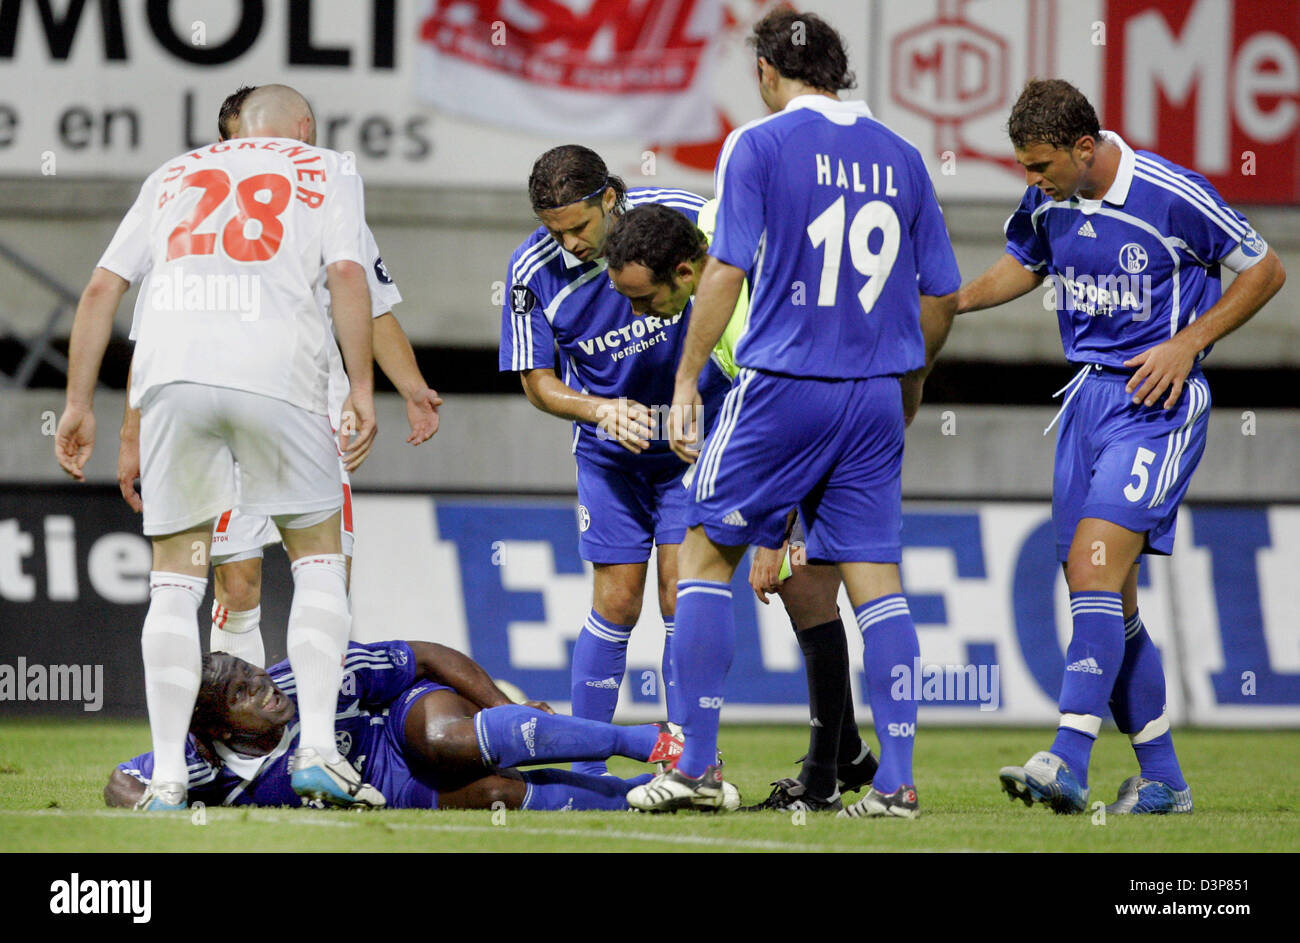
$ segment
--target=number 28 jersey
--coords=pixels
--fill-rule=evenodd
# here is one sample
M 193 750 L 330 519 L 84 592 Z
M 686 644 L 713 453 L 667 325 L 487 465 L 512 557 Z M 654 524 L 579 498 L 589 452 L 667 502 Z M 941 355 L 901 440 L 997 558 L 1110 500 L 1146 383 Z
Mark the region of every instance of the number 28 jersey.
M 834 100 L 820 94 L 795 97 L 783 111 L 750 123 L 730 133 L 714 174 L 719 207 L 717 229 L 708 254 L 748 273 L 751 287 L 750 321 L 736 348 L 736 361 L 743 367 L 803 378 L 847 379 L 902 374 L 924 365 L 924 343 L 920 328 L 920 295 L 942 296 L 958 290 L 961 278 L 933 188 L 916 148 L 873 118 L 864 102 Z
M 169 160 L 147 178 L 99 264 L 133 283 L 149 274 L 140 308 L 130 404 L 137 408 L 153 388 L 177 381 L 240 389 L 277 398 L 317 414 L 327 413 L 328 347 L 334 343 L 313 292 L 323 266 L 346 260 L 367 265 L 363 251 L 364 199 L 361 179 L 337 152 L 281 138 L 244 138 L 210 145 Z

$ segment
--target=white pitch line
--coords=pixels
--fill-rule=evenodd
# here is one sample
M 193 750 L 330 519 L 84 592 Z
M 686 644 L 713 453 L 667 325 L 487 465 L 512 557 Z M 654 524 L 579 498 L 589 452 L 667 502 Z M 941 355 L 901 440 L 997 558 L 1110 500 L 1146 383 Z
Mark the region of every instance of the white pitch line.
M 303 816 L 295 812 L 275 812 L 271 810 L 215 807 L 208 810 L 219 814 L 213 821 L 248 817 L 249 822 L 316 827 L 367 828 L 379 826 L 387 829 L 432 832 L 503 833 L 555 837 L 572 837 L 600 840 L 627 840 L 710 847 L 735 847 L 748 849 L 805 852 L 863 852 L 877 850 L 950 853 L 975 852 L 975 849 L 926 848 L 889 846 L 877 849 L 859 844 L 850 845 L 804 844 L 769 840 L 712 838 L 707 836 L 660 834 L 639 831 L 595 830 L 507 825 L 503 826 L 483 826 L 454 824 L 386 822 L 377 816 L 363 813 L 353 821 L 317 816 Z M 130 814 L 125 811 L 103 810 L 0 810 L 0 816 L 33 817 L 105 817 L 120 818 Z M 175 815 L 155 819 L 188 824 L 187 816 Z

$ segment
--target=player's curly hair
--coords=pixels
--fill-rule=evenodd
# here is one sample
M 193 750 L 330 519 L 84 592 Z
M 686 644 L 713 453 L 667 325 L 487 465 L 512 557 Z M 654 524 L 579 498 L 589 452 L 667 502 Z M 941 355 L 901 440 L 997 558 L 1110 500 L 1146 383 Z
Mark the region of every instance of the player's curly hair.
M 855 75 L 849 68 L 844 43 L 837 31 L 816 14 L 796 12 L 788 9 L 778 9 L 767 14 L 755 24 L 748 42 L 754 47 L 756 55 L 768 61 L 785 78 L 800 81 L 813 88 L 832 93 L 855 87 Z
M 605 245 L 605 258 L 610 269 L 618 270 L 631 263 L 641 264 L 651 272 L 654 284 L 671 284 L 676 266 L 683 262 L 692 262 L 703 257 L 707 250 L 707 241 L 703 233 L 680 211 L 658 204 L 647 204 L 630 210 L 610 228 Z
M 626 196 L 626 187 L 622 179 L 609 173 L 604 161 L 597 153 L 582 145 L 561 145 L 544 153 L 534 163 L 528 182 L 530 200 L 534 212 L 559 208 L 582 200 L 589 206 L 598 205 L 607 187 L 613 187 L 617 195 L 616 206 L 622 206 Z
M 1007 131 L 1014 147 L 1023 150 L 1038 142 L 1056 148 L 1069 149 L 1083 136 L 1099 137 L 1100 129 L 1096 113 L 1090 102 L 1076 87 L 1061 79 L 1031 79 L 1025 86 L 1012 109 L 1008 122 Z
M 238 130 L 238 119 L 244 102 L 248 95 L 255 90 L 257 86 L 242 86 L 224 100 L 220 108 L 218 122 L 219 139 L 224 141 L 235 137 Z
M 235 657 L 226 653 L 213 652 L 203 655 L 201 666 L 201 681 L 191 719 L 190 730 L 198 734 L 209 733 L 220 728 L 226 721 L 225 687 L 219 683 L 222 672 Z

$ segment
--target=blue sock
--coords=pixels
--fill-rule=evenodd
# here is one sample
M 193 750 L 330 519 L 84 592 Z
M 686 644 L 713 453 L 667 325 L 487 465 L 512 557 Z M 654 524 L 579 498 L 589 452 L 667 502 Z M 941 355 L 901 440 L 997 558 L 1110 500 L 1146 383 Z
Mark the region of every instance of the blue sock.
M 678 724 L 682 723 L 684 713 L 681 703 L 680 692 L 675 679 L 675 669 L 672 653 L 672 645 L 675 629 L 675 623 L 674 619 L 664 618 L 665 638 L 662 660 L 662 673 L 661 678 L 665 693 L 665 702 L 668 721 Z
M 626 795 L 637 783 L 611 776 L 596 776 L 557 769 L 539 769 L 521 772 L 526 784 L 525 796 L 520 810 L 551 811 L 566 811 L 603 810 L 622 811 L 627 809 Z
M 892 694 L 895 666 L 904 665 L 910 672 L 919 656 L 919 643 L 906 599 L 902 594 L 890 594 L 865 603 L 854 610 L 864 645 L 863 660 L 874 727 L 881 745 L 880 764 L 872 786 L 882 793 L 891 794 L 904 785 L 914 785 L 912 765 L 918 703 L 909 694 L 897 699 Z
M 659 732 L 657 725 L 619 726 L 580 718 L 548 714 L 537 709 L 520 705 L 507 705 L 483 710 L 474 716 L 475 731 L 485 766 L 500 767 L 580 760 L 603 760 L 616 754 L 643 761 L 652 753 Z
M 683 711 L 685 747 L 676 767 L 686 776 L 699 777 L 716 762 L 718 731 L 725 679 L 733 657 L 735 645 L 735 620 L 730 584 L 703 580 L 678 580 L 677 588 L 676 626 L 673 643 L 674 669 Z
M 1099 731 L 1102 717 L 1107 708 L 1124 656 L 1124 622 L 1120 593 L 1088 590 L 1070 594 L 1073 631 L 1066 655 L 1066 664 L 1060 698 L 1061 718 L 1051 752 L 1064 760 L 1083 787 L 1087 788 L 1090 753 Z
M 1135 612 L 1125 623 L 1125 646 L 1123 662 L 1117 676 L 1110 703 L 1119 730 L 1129 735 L 1144 778 L 1161 782 L 1180 792 L 1187 787 L 1174 749 L 1165 710 L 1166 687 L 1160 656 L 1141 620 L 1139 613 Z
M 571 711 L 574 716 L 608 723 L 613 720 L 626 665 L 626 650 L 633 626 L 615 624 L 604 619 L 593 609 L 589 614 L 574 646 L 571 669 Z M 602 775 L 606 769 L 604 762 L 574 764 L 574 771 Z

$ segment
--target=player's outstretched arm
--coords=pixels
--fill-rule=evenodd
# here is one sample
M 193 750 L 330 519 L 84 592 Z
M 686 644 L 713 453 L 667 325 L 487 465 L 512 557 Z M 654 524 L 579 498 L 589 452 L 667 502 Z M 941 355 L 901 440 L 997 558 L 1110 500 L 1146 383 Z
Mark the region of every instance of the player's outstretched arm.
M 997 306 L 1018 298 L 1038 286 L 1043 281 L 1043 275 L 1028 270 L 1012 255 L 1004 254 L 997 262 L 975 279 L 961 288 L 957 294 L 956 314 L 961 314 Z
M 604 436 L 615 440 L 626 449 L 637 454 L 649 447 L 651 420 L 650 412 L 643 404 L 631 399 L 608 399 L 575 391 L 560 380 L 552 369 L 536 368 L 521 372 L 521 382 L 527 398 L 538 409 L 564 419 L 597 425 Z
M 441 644 L 421 641 L 407 641 L 415 656 L 418 677 L 451 687 L 463 697 L 484 709 L 512 704 L 510 697 L 500 690 L 483 668 L 466 655 Z M 532 705 L 553 713 L 549 706 L 533 703 Z
M 1281 259 L 1270 248 L 1261 260 L 1237 276 L 1215 305 L 1168 340 L 1143 352 L 1124 363 L 1138 368 L 1126 385 L 1126 391 L 1133 395 L 1133 402 L 1152 407 L 1168 389 L 1164 409 L 1171 409 L 1177 404 L 1185 381 L 1201 351 L 1244 324 L 1270 300 L 1285 283 L 1286 275 Z
M 104 799 L 107 806 L 119 808 L 132 808 L 145 792 L 145 785 L 138 780 L 126 774 L 120 769 L 115 768 L 112 772 L 103 792 Z
M 700 397 L 698 389 L 700 374 L 731 319 L 745 280 L 745 271 L 711 256 L 706 261 L 697 289 L 683 350 L 676 374 L 674 398 L 670 415 L 670 445 L 673 451 L 686 462 L 693 463 L 698 457 L 700 430 L 696 421 L 699 417 Z
M 350 391 L 348 406 L 352 416 L 345 415 L 340 433 L 340 444 L 345 454 L 345 464 L 349 471 L 355 470 L 369 450 L 377 431 L 373 397 L 373 354 L 370 297 L 364 269 L 357 262 L 343 260 L 327 266 L 327 283 L 331 298 L 331 311 L 340 348 L 348 376 Z
M 429 439 L 438 431 L 440 419 L 438 409 L 443 401 L 434 390 L 429 387 L 418 366 L 414 351 L 398 320 L 390 311 L 372 320 L 374 359 L 405 400 L 411 434 L 406 441 L 413 445 L 418 445 Z
M 105 268 L 96 267 L 81 297 L 76 311 L 69 344 L 69 361 L 65 408 L 56 432 L 56 457 L 63 470 L 77 480 L 84 480 L 83 469 L 93 450 L 95 434 L 93 407 L 94 392 L 104 354 L 112 329 L 113 319 L 121 299 L 129 287 L 129 282 Z

